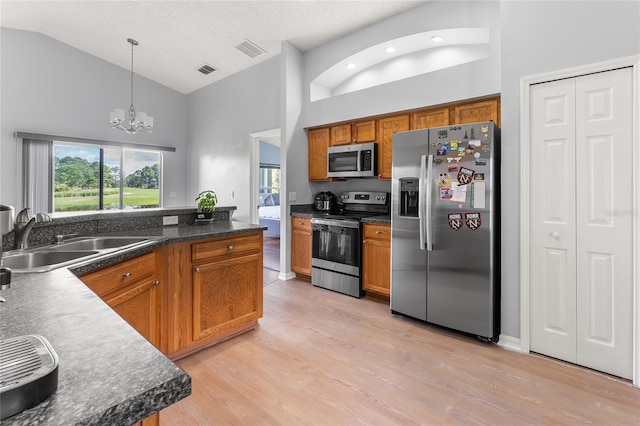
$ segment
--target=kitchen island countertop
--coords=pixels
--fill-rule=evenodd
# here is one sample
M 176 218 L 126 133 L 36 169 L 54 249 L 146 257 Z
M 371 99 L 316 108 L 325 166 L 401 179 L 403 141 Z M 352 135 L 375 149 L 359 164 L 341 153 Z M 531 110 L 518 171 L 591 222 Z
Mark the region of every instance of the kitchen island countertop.
M 14 274 L 10 289 L 1 292 L 7 303 L 0 304 L 0 340 L 34 333 L 45 337 L 59 357 L 59 379 L 56 393 L 41 403 L 32 408 L 2 421 L 2 425 L 132 424 L 178 401 L 191 393 L 191 378 L 146 340 L 75 276 L 69 269 L 61 268 L 47 273 Z M 209 225 L 164 227 L 127 231 L 125 235 L 139 235 L 156 237 L 153 243 L 94 259 L 72 269 L 77 275 L 145 253 L 165 244 L 184 241 L 204 239 L 265 230 L 263 226 L 230 221 L 220 221 Z

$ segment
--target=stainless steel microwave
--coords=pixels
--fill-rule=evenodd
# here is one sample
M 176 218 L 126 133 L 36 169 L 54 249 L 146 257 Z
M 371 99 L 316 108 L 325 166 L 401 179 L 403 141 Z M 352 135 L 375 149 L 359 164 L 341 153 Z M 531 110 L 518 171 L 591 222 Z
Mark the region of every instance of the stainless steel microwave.
M 372 143 L 354 144 L 329 147 L 327 154 L 327 177 L 377 177 L 377 143 L 371 142 Z

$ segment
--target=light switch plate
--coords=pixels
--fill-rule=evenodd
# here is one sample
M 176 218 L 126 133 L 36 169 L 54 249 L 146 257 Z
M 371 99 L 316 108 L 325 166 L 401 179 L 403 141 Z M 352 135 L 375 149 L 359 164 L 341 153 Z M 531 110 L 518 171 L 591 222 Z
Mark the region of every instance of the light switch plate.
M 178 216 L 163 216 L 163 226 L 172 225 L 178 225 Z
M 289 192 L 289 201 L 296 201 L 297 197 L 297 193 L 295 192 Z

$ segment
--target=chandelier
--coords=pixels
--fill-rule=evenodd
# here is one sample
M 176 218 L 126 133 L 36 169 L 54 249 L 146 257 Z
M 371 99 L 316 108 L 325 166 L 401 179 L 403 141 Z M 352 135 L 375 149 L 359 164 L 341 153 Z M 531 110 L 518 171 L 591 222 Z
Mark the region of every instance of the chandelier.
M 135 39 L 128 38 L 127 40 L 131 45 L 131 104 L 128 111 L 127 121 L 125 121 L 125 111 L 122 109 L 114 109 L 110 114 L 110 122 L 112 125 L 112 129 L 115 128 L 125 131 L 130 134 L 134 134 L 140 132 L 151 132 L 153 127 L 153 117 L 149 116 L 143 112 L 136 112 L 133 103 L 133 77 L 134 73 L 133 68 L 133 47 L 138 45 L 138 43 Z

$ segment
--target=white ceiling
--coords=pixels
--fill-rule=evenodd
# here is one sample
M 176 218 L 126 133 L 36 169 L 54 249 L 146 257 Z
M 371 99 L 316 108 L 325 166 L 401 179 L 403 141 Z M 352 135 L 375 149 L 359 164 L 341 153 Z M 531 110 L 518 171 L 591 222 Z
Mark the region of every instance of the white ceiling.
M 305 51 L 421 4 L 426 1 L 369 0 L 333 1 L 329 0 L 249 1 L 245 0 L 225 1 L 210 0 L 192 1 L 141 0 L 121 1 L 23 1 L 0 0 L 0 25 L 4 27 L 38 32 L 124 68 L 130 69 L 131 45 L 125 40 L 131 37 L 140 43 L 134 50 L 134 69 L 136 73 L 186 94 L 279 54 L 282 41 L 287 40 L 300 50 Z M 247 38 L 267 52 L 253 59 L 233 47 Z M 218 70 L 206 76 L 194 69 L 206 63 Z

